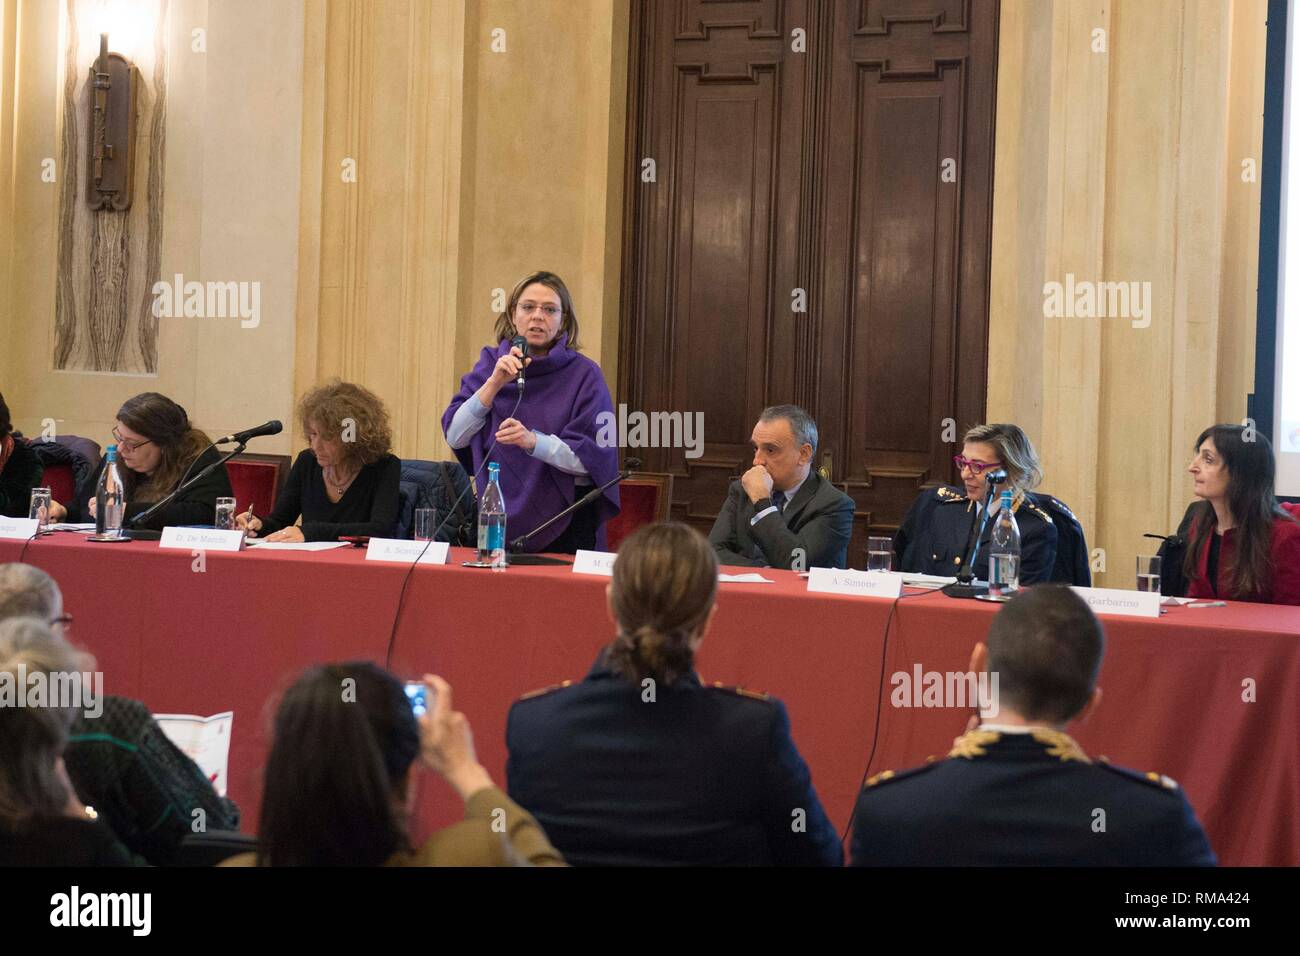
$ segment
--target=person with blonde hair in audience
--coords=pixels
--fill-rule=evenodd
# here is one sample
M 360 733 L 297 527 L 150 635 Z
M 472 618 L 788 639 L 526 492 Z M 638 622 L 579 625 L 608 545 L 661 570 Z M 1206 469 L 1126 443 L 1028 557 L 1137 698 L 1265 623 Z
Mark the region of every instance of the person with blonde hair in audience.
M 118 842 L 111 829 L 82 802 L 69 779 L 63 758 L 70 730 L 84 699 L 81 663 L 75 651 L 55 635 L 44 621 L 33 617 L 16 617 L 0 621 L 0 681 L 25 692 L 34 677 L 41 677 L 52 694 L 54 687 L 75 693 L 81 700 L 49 700 L 17 706 L 0 706 L 0 866 L 127 866 L 132 862 L 127 850 Z
M 694 661 L 714 614 L 719 569 L 712 545 L 699 533 L 678 522 L 645 525 L 622 543 L 606 595 L 617 633 L 585 679 L 526 695 L 511 708 L 507 729 L 509 794 L 535 815 L 570 863 L 605 865 L 841 865 L 841 844 L 813 788 L 810 773 L 792 741 L 784 704 L 764 693 L 702 683 Z
M 453 710 L 451 686 L 435 675 L 424 676 L 425 712 L 418 717 L 401 681 L 373 663 L 361 661 L 312 667 L 285 694 L 275 715 L 273 740 L 267 763 L 256 854 L 247 852 L 222 863 L 229 866 L 477 866 L 562 865 L 564 861 L 535 820 L 498 789 L 477 759 L 466 715 Z M 465 819 L 432 835 L 422 846 L 411 846 L 408 823 L 416 794 L 416 761 L 442 776 L 465 803 Z
M 249 511 L 236 515 L 236 526 L 246 530 L 249 537 L 262 537 L 271 542 L 334 541 L 342 536 L 385 537 L 393 535 L 398 521 L 401 462 L 392 452 L 392 431 L 389 413 L 381 399 L 368 389 L 352 383 L 335 380 L 307 391 L 298 404 L 298 418 L 310 446 L 298 455 L 272 511 L 261 518 Z
M 195 820 L 201 818 L 206 830 L 233 830 L 239 825 L 239 809 L 232 800 L 219 796 L 203 771 L 169 739 L 144 703 L 120 696 L 103 695 L 96 712 L 76 711 L 70 728 L 63 759 L 71 782 L 81 800 L 92 806 L 131 853 L 156 866 L 176 863 L 184 838 L 191 833 Z M 43 570 L 21 563 L 0 564 L 0 620 L 29 616 L 48 624 L 57 640 L 67 643 L 74 618 L 65 609 L 59 585 Z M 77 657 L 82 671 L 95 671 L 94 657 L 69 645 L 68 651 Z

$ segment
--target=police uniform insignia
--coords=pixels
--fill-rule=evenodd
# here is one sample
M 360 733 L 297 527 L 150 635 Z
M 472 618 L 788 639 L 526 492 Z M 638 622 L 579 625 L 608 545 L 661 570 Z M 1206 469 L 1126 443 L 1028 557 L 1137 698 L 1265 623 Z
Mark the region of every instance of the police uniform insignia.
M 711 684 L 711 688 L 731 692 L 741 696 L 756 700 L 767 701 L 771 699 L 770 695 L 766 693 L 749 690 L 738 686 L 726 685 L 716 681 Z
M 1160 774 L 1153 771 L 1145 773 L 1109 763 L 1108 757 L 1099 757 L 1096 765 L 1120 774 L 1130 779 L 1154 786 L 1166 791 L 1175 791 L 1179 790 L 1179 784 L 1174 780 L 1166 775 Z
M 901 770 L 886 770 L 870 777 L 866 782 L 864 790 L 871 789 L 892 781 L 902 780 L 930 769 L 938 764 L 929 762 L 926 764 Z
M 964 501 L 968 500 L 967 496 L 959 493 L 946 486 L 942 486 L 937 489 L 937 497 L 943 501 Z
M 896 772 L 892 770 L 886 770 L 869 778 L 866 783 L 866 787 L 873 787 L 880 783 L 891 779 L 896 776 Z
M 981 729 L 975 729 L 964 734 L 954 740 L 953 748 L 947 755 L 951 758 L 959 757 L 970 759 L 988 754 L 985 747 L 997 742 L 1000 738 L 1000 732 Z
M 1058 757 L 1062 762 L 1075 761 L 1086 763 L 1092 762 L 1075 741 L 1065 733 L 1045 728 L 1034 728 L 1031 733 L 1034 740 L 1045 746 L 1046 752 L 1049 756 Z
M 527 700 L 539 697 L 563 688 L 569 687 L 572 683 L 571 679 L 566 681 L 528 692 L 520 696 L 519 700 Z

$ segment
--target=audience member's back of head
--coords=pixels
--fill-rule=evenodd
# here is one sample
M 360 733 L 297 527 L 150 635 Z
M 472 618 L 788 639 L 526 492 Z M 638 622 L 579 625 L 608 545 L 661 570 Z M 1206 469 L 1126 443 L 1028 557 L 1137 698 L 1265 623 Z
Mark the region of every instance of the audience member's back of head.
M 693 641 L 707 622 L 716 598 L 718 567 L 715 552 L 705 537 L 685 524 L 671 522 L 646 525 L 627 538 L 620 547 L 611 582 L 610 605 L 619 629 L 609 654 L 610 665 L 620 675 L 636 683 L 648 677 L 667 687 L 694 668 Z
M 22 706 L 0 706 L 0 827 L 13 831 L 36 819 L 61 816 L 71 795 L 57 773 L 57 759 L 62 755 L 76 711 L 75 706 L 52 706 L 64 702 L 47 698 L 37 702 L 29 698 Z M 33 687 L 32 675 L 76 675 L 79 661 L 72 648 L 55 636 L 43 620 L 27 617 L 13 617 L 0 621 L 0 679 L 20 694 Z M 53 681 L 47 676 L 43 682 L 47 689 L 71 686 L 62 680 Z
M 311 668 L 284 694 L 275 718 L 273 743 L 268 757 L 259 836 L 259 862 L 263 865 L 380 865 L 409 842 L 403 806 L 408 773 L 420 750 L 419 729 L 402 684 L 388 672 L 369 662 L 350 662 Z
M 16 617 L 34 617 L 48 623 L 62 614 L 62 598 L 58 586 L 46 572 L 31 565 L 14 562 L 0 565 L 0 621 Z
M 1045 584 L 1027 588 L 1015 596 L 995 617 L 988 635 L 988 672 L 998 674 L 999 703 L 1027 720 L 1063 724 L 1075 717 L 1087 705 L 1095 687 L 1104 652 L 1104 637 L 1101 625 L 1087 604 L 1067 586 Z

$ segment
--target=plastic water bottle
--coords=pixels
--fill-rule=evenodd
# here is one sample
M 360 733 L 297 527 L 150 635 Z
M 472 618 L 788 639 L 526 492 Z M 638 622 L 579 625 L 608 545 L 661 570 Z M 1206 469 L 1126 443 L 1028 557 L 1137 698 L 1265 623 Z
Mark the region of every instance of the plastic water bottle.
M 489 481 L 481 500 L 478 515 L 478 563 L 491 565 L 494 571 L 504 570 L 506 566 L 505 543 L 507 514 L 499 482 L 499 465 L 494 462 L 489 462 Z
M 126 502 L 121 478 L 117 463 L 117 448 L 115 444 L 109 444 L 106 450 L 106 462 L 99 479 L 96 492 L 96 536 L 103 538 L 118 538 L 122 536 L 121 530 Z
M 999 509 L 992 532 L 989 553 L 989 596 L 999 596 L 1013 592 L 1018 589 L 1021 551 L 1020 534 L 1012 509 L 1012 496 L 1010 490 L 1004 490 L 1001 494 Z

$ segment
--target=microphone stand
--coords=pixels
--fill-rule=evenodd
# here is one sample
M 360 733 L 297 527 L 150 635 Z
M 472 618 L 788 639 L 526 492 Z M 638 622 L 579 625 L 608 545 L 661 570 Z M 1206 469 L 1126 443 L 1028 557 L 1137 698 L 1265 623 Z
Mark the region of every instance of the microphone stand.
M 509 544 L 507 560 L 507 564 L 530 565 L 566 565 L 572 563 L 561 559 L 521 553 L 523 548 L 530 539 L 557 521 L 599 498 L 607 489 L 629 477 L 633 473 L 633 468 L 624 468 L 612 479 L 599 487 L 595 487 L 581 498 L 528 533 L 517 538 Z
M 168 503 L 212 472 L 246 449 L 246 442 L 241 441 L 233 451 L 220 458 L 184 482 L 168 495 L 144 511 L 123 522 L 124 535 L 132 540 L 157 540 L 161 538 L 161 532 L 148 529 L 138 529 L 132 530 L 128 527 L 137 524 L 148 518 Z
M 949 597 L 963 599 L 972 599 L 988 594 L 988 585 L 977 585 L 973 583 L 975 578 L 973 567 L 977 556 L 981 537 L 989 516 L 991 503 L 996 493 L 996 485 L 990 481 L 983 506 L 978 514 L 973 516 L 967 542 L 963 552 L 964 558 L 957 576 L 957 581 L 942 588 L 942 593 Z

